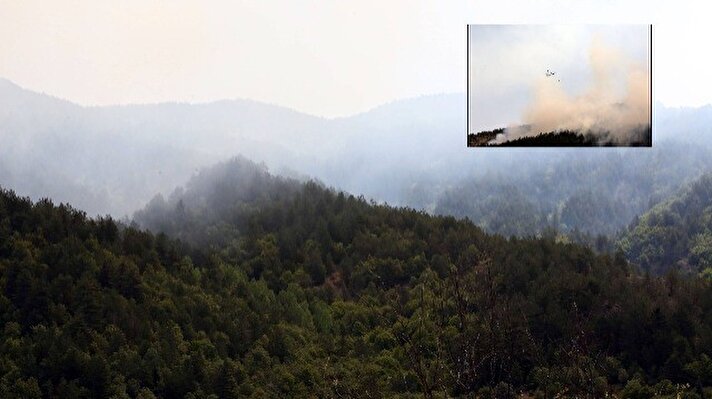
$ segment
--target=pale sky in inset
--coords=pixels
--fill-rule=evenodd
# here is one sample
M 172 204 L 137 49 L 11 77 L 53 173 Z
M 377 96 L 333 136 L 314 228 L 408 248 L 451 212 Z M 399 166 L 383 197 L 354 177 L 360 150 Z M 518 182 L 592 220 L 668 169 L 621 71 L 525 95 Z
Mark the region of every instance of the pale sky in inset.
M 329 117 L 353 114 L 393 100 L 422 95 L 466 91 L 466 24 L 492 23 L 567 24 L 654 23 L 654 99 L 670 106 L 707 104 L 712 102 L 712 61 L 706 49 L 712 33 L 704 2 L 682 1 L 545 0 L 536 2 L 507 0 L 489 1 L 303 1 L 206 1 L 0 0 L 0 76 L 32 90 L 43 92 L 86 105 L 99 105 L 172 101 L 201 102 L 234 98 L 247 98 L 290 107 L 308 113 Z

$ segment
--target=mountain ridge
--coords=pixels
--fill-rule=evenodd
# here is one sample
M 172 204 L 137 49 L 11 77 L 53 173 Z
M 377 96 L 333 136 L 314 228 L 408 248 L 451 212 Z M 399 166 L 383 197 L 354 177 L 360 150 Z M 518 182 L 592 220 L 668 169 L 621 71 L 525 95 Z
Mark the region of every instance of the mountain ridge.
M 0 392 L 11 397 L 250 397 L 362 397 L 375 392 L 384 397 L 482 397 L 513 398 L 519 393 L 537 397 L 561 395 L 632 398 L 684 394 L 694 398 L 712 385 L 710 353 L 712 335 L 710 282 L 696 276 L 684 280 L 675 274 L 643 277 L 631 269 L 621 254 L 596 254 L 588 248 L 544 237 L 521 239 L 490 235 L 467 220 L 376 204 L 312 182 L 297 183 L 292 193 L 276 187 L 271 201 L 260 201 L 278 177 L 268 175 L 261 166 L 243 159 L 203 174 L 169 206 L 168 221 L 193 213 L 204 224 L 205 243 L 175 241 L 185 230 L 197 231 L 189 222 L 168 235 L 118 224 L 110 218 L 92 218 L 68 205 L 55 206 L 50 200 L 33 202 L 0 188 L 0 316 L 4 322 L 0 343 Z M 242 215 L 240 203 L 260 203 Z
M 254 99 L 237 97 L 233 98 L 222 98 L 205 101 L 165 101 L 141 103 L 126 103 L 95 105 L 88 105 L 48 93 L 26 88 L 7 78 L 0 77 L 0 94 L 5 90 L 46 97 L 78 107 L 88 109 L 112 109 L 175 106 L 206 106 L 226 104 L 253 104 L 290 111 L 294 113 L 322 120 L 336 121 L 355 118 L 376 112 L 383 112 L 406 103 L 436 100 L 440 98 L 463 97 L 464 93 L 457 92 L 447 93 L 435 93 L 395 99 L 373 106 L 362 111 L 357 111 L 348 115 L 329 117 L 306 112 L 287 106 Z
M 649 152 L 630 149 L 560 151 L 548 148 L 474 151 L 465 147 L 466 113 L 462 94 L 433 95 L 392 102 L 352 117 L 329 120 L 258 104 L 226 101 L 203 105 L 173 104 L 85 108 L 30 92 L 39 105 L 0 107 L 0 183 L 34 199 L 48 196 L 59 202 L 69 202 L 93 215 L 111 214 L 117 217 L 132 215 L 159 192 L 166 196 L 201 169 L 240 154 L 267 165 L 270 170 L 314 178 L 339 189 L 381 202 L 467 217 L 498 233 L 539 234 L 529 228 L 556 223 L 557 208 L 580 202 L 581 181 L 594 186 L 605 182 L 588 180 L 569 180 L 566 190 L 553 189 L 563 196 L 555 200 L 540 190 L 531 190 L 523 203 L 520 196 L 504 198 L 503 209 L 529 208 L 528 201 L 544 213 L 514 229 L 507 228 L 509 218 L 495 209 L 494 204 L 465 201 L 456 191 L 471 192 L 469 185 L 478 183 L 490 188 L 495 175 L 504 186 L 529 184 L 517 178 L 517 170 L 534 170 L 532 181 L 548 181 L 550 173 L 568 177 L 571 170 L 603 170 L 612 152 L 630 160 L 616 163 L 621 171 L 594 175 L 620 180 L 631 188 L 618 187 L 614 202 L 621 203 L 627 216 L 629 204 L 645 204 L 673 191 L 675 186 L 711 165 L 703 159 L 712 158 L 705 129 L 712 127 L 712 115 L 705 110 L 686 112 L 684 121 L 660 108 L 656 118 L 666 129 L 655 128 L 656 144 Z M 618 227 L 584 223 L 585 218 L 563 229 L 595 227 L 589 233 L 610 232 Z M 0 95 L 8 101 L 22 97 L 23 89 L 6 81 L 6 95 Z M 651 190 L 642 186 L 659 181 L 666 190 Z M 487 201 L 485 196 L 472 196 Z

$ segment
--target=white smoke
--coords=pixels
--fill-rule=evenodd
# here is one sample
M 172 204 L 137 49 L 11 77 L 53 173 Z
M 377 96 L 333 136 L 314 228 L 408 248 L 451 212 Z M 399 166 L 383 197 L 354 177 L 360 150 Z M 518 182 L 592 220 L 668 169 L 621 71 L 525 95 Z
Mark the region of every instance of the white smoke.
M 618 144 L 628 143 L 633 139 L 632 135 L 649 126 L 650 116 L 650 71 L 648 66 L 634 61 L 619 50 L 606 44 L 599 38 L 594 38 L 589 50 L 589 63 L 593 77 L 591 85 L 580 94 L 571 95 L 564 90 L 557 77 L 541 77 L 533 86 L 534 99 L 524 112 L 521 125 L 508 127 L 494 142 L 502 142 L 543 133 L 567 130 L 595 136 L 600 143 L 612 142 Z

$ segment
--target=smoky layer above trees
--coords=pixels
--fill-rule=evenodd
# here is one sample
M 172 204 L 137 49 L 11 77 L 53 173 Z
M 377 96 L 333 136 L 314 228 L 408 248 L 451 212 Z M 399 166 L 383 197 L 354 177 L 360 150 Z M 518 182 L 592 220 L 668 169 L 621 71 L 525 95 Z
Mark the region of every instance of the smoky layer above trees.
M 203 224 L 176 224 L 171 234 L 182 238 L 205 233 L 208 245 L 187 246 L 164 235 L 118 225 L 112 219 L 93 219 L 67 205 L 57 206 L 46 200 L 35 203 L 0 189 L 0 315 L 3 319 L 0 390 L 16 397 L 105 397 L 117 394 L 132 397 L 240 397 L 254 395 L 281 397 L 322 396 L 497 396 L 511 397 L 516 391 L 544 397 L 553 395 L 645 397 L 651 392 L 694 395 L 712 386 L 709 370 L 712 341 L 710 283 L 698 277 L 643 277 L 630 268 L 622 255 L 598 255 L 583 246 L 559 243 L 549 238 L 511 240 L 487 234 L 470 222 L 376 204 L 311 183 L 282 182 L 254 164 L 236 159 L 206 172 L 176 199 Z M 234 205 L 261 203 L 252 209 L 234 213 Z M 223 242 L 214 230 L 240 239 Z M 179 208 L 164 215 L 172 218 L 181 212 Z

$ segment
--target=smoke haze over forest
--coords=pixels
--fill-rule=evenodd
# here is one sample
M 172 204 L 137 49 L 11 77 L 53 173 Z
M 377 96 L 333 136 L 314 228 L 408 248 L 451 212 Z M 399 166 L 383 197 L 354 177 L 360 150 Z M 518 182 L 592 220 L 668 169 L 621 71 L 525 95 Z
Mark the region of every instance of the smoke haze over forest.
M 379 201 L 468 217 L 501 233 L 532 234 L 549 224 L 559 224 L 557 208 L 590 187 L 640 187 L 617 199 L 627 211 L 615 224 L 592 228 L 594 232 L 610 232 L 625 225 L 630 218 L 686 181 L 694 178 L 707 167 L 711 109 L 669 109 L 658 104 L 655 116 L 657 145 L 648 151 L 635 149 L 564 151 L 554 149 L 485 151 L 473 155 L 461 144 L 464 123 L 463 96 L 458 94 L 425 97 L 391 103 L 348 118 L 324 119 L 273 106 L 249 101 L 227 101 L 198 105 L 179 104 L 109 107 L 85 107 L 22 89 L 8 81 L 2 81 L 0 88 L 2 139 L 7 145 L 0 148 L 0 177 L 4 186 L 37 199 L 46 196 L 76 205 L 90 214 L 110 214 L 116 217 L 130 216 L 160 192 L 166 196 L 203 168 L 238 155 L 266 164 L 275 173 L 301 178 L 317 178 L 325 184 Z M 494 209 L 486 196 L 455 206 L 453 201 L 458 191 L 467 192 L 481 184 L 515 187 L 537 211 L 528 227 L 500 230 L 494 219 L 508 212 Z M 545 185 L 545 180 L 566 176 L 573 167 L 589 171 L 578 178 L 592 179 L 587 186 L 572 180 L 557 191 L 526 191 L 527 181 Z M 609 164 L 612 158 L 619 160 L 621 169 L 613 174 L 595 172 Z M 583 222 L 569 222 L 569 227 L 581 227 Z
M 209 1 L 0 1 L 0 398 L 392 398 L 708 398 L 712 397 L 712 71 L 708 46 L 712 25 L 696 5 L 665 1 L 447 1 Z M 503 145 L 610 145 L 616 148 L 485 148 L 507 138 Z M 631 143 L 631 131 L 653 135 L 651 141 Z M 649 24 L 654 25 L 654 59 L 650 60 Z M 487 131 L 475 140 L 465 133 Z

